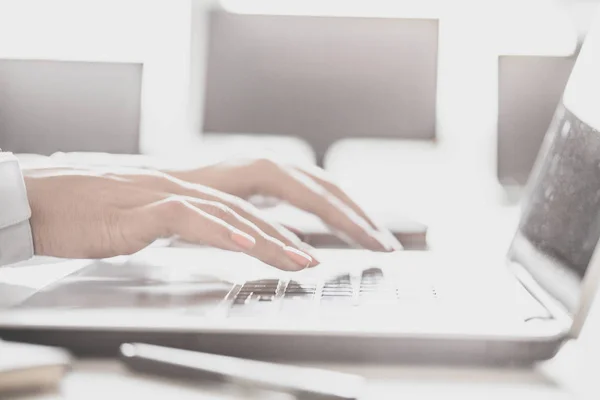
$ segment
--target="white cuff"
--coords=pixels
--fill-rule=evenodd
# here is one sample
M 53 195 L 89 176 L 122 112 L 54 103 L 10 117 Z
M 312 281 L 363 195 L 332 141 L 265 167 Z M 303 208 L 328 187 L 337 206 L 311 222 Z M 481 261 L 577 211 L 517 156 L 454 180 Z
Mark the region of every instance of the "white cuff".
M 19 163 L 16 157 L 10 153 L 0 153 L 0 265 L 6 265 L 25 260 L 33 256 L 33 243 L 29 219 L 31 215 L 26 189 Z

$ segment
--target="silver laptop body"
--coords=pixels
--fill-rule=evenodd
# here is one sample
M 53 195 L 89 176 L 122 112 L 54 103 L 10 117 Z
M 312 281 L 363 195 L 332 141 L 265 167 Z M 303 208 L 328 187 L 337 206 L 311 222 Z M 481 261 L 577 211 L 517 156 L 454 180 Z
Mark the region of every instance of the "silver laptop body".
M 589 34 L 547 134 L 529 183 L 518 227 L 507 257 L 449 258 L 434 251 L 376 254 L 355 250 L 325 250 L 321 267 L 293 274 L 273 270 L 244 255 L 208 249 L 193 250 L 150 248 L 135 256 L 91 262 L 0 313 L 0 337 L 63 346 L 84 354 L 115 353 L 120 343 L 133 340 L 233 355 L 265 359 L 348 361 L 441 361 L 479 363 L 530 363 L 552 357 L 566 340 L 578 337 L 596 291 L 600 266 L 600 147 L 600 23 Z

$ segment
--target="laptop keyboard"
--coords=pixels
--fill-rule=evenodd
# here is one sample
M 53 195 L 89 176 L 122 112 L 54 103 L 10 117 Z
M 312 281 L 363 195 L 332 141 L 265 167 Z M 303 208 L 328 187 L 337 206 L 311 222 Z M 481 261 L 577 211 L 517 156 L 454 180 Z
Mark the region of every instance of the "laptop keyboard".
M 355 276 L 348 274 L 340 275 L 326 281 L 302 282 L 291 280 L 268 279 L 245 282 L 234 295 L 229 312 L 229 316 L 254 315 L 258 312 L 270 314 L 282 312 L 307 313 L 333 308 L 337 310 L 372 305 L 385 305 L 390 306 L 402 304 L 407 301 L 434 301 L 438 298 L 435 287 L 427 284 L 415 285 L 405 282 L 401 284 L 396 281 L 386 278 L 382 269 L 374 267 L 365 270 L 359 275 Z

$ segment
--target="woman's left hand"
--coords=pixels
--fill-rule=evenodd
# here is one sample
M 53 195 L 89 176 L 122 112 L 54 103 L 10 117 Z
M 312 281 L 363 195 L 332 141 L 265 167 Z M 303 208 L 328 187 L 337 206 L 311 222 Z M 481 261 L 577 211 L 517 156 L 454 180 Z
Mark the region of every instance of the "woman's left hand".
M 390 232 L 376 225 L 367 215 L 347 194 L 328 178 L 323 170 L 317 167 L 298 167 L 284 165 L 268 159 L 257 159 L 232 162 L 226 162 L 191 170 L 166 172 L 170 175 L 181 180 L 210 187 L 244 199 L 258 195 L 276 198 L 317 216 L 346 240 L 354 243 L 364 248 L 376 251 L 390 251 L 399 250 L 403 247 Z

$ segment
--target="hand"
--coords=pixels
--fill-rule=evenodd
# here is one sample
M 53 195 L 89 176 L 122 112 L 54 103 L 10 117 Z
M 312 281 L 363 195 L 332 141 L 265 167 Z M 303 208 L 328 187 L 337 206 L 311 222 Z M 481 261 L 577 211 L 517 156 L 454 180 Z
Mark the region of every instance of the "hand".
M 31 223 L 36 254 L 72 258 L 102 258 L 135 253 L 160 238 L 178 237 L 192 243 L 208 245 L 227 250 L 244 252 L 280 269 L 295 271 L 319 263 L 300 249 L 302 245 L 294 235 L 282 228 L 263 219 L 253 207 L 240 199 L 213 189 L 187 183 L 157 172 L 136 170 L 127 174 L 106 173 L 65 168 L 28 171 L 25 178 L 29 200 L 32 211 Z
M 247 200 L 254 195 L 261 195 L 278 198 L 319 217 L 345 240 L 371 250 L 382 251 L 401 250 L 402 246 L 390 232 L 376 225 L 350 197 L 327 177 L 324 171 L 316 167 L 289 167 L 267 159 L 222 163 L 193 170 L 166 172 L 182 180 L 211 187 Z

